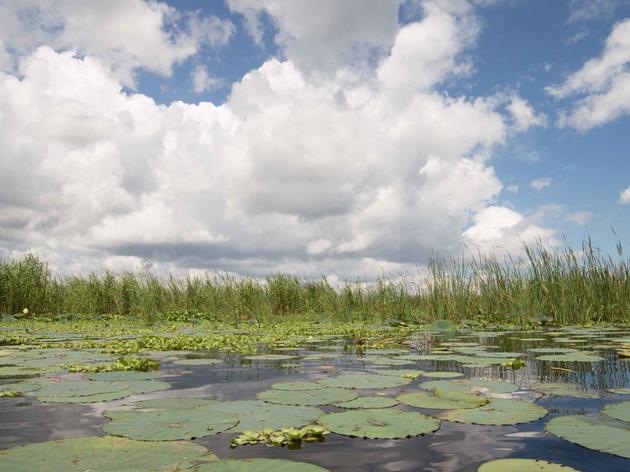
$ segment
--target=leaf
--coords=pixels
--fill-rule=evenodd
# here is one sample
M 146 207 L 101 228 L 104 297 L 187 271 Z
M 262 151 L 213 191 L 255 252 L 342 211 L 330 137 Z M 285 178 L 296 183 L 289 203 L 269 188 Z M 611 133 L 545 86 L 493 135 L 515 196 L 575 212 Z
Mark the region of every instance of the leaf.
M 298 381 L 293 382 L 282 382 L 271 385 L 272 390 L 273 389 L 291 391 L 296 391 L 317 390 L 325 388 L 323 385 L 314 382 Z
M 626 422 L 630 422 L 630 401 L 625 401 L 623 402 L 615 403 L 606 405 L 603 409 L 603 413 L 613 418 Z
M 195 460 L 217 460 L 215 456 L 203 446 L 186 442 L 151 443 L 109 436 L 99 437 L 77 438 L 31 444 L 0 451 L 0 469 L 15 472 L 32 472 L 36 471 L 57 472 L 81 472 L 88 471 L 111 472 L 136 472 L 142 470 L 162 471 L 187 470 L 191 468 Z
M 246 356 L 242 359 L 257 361 L 270 361 L 283 360 L 294 359 L 298 356 L 293 356 L 281 354 L 262 354 L 258 355 Z
M 488 400 L 472 394 L 442 391 L 436 388 L 434 392 L 421 391 L 401 394 L 396 398 L 402 403 L 419 408 L 436 409 L 458 409 L 475 408 L 487 404 Z
M 150 372 L 124 371 L 115 371 L 111 372 L 103 372 L 93 373 L 85 376 L 89 379 L 96 381 L 102 381 L 113 382 L 120 381 L 143 380 L 149 380 L 153 379 L 157 376 L 156 373 Z
M 448 411 L 439 417 L 451 421 L 466 423 L 485 425 L 512 425 L 534 421 L 543 417 L 547 414 L 547 410 L 539 405 L 522 401 L 503 399 L 493 399 L 487 405 L 477 408 L 456 410 Z
M 413 380 L 423 375 L 423 371 L 412 369 L 375 369 L 371 372 L 373 372 L 380 375 L 384 375 L 400 377 L 409 379 Z
M 579 398 L 599 398 L 598 394 L 594 392 L 590 392 L 586 390 L 579 389 L 576 385 L 568 383 L 542 383 L 540 384 L 536 384 L 531 386 L 532 389 L 551 396 L 559 396 Z
M 443 380 L 434 381 L 430 381 L 419 384 L 419 387 L 425 389 L 439 389 L 445 391 L 468 393 L 475 393 L 481 391 L 488 391 L 492 393 L 511 393 L 516 391 L 520 388 L 516 385 L 508 382 L 482 379 L 459 379 L 447 381 Z
M 440 425 L 440 421 L 420 413 L 404 411 L 393 409 L 363 409 L 323 415 L 319 420 L 320 424 L 335 433 L 348 436 L 375 439 L 396 439 L 416 436 L 437 430 Z
M 335 387 L 359 389 L 380 389 L 398 387 L 408 384 L 411 380 L 401 377 L 379 375 L 377 374 L 342 374 L 334 378 L 330 378 L 319 380 L 318 383 L 330 387 Z
M 282 459 L 253 458 L 255 459 L 231 459 L 202 464 L 195 470 L 198 472 L 327 472 L 325 468 L 315 465 L 302 462 L 298 462 Z
M 397 400 L 390 397 L 378 396 L 362 396 L 350 401 L 336 404 L 335 406 L 348 409 L 364 409 L 387 408 L 397 405 L 399 403 Z
M 606 418 L 596 418 L 584 416 L 575 416 L 571 415 L 554 418 L 545 424 L 545 428 L 551 433 L 566 440 L 587 448 L 627 458 L 630 458 L 630 424 L 612 420 L 606 420 Z
M 463 375 L 462 373 L 456 372 L 437 371 L 433 372 L 425 372 L 424 375 L 425 377 L 434 378 L 453 378 L 462 377 Z
M 605 360 L 603 357 L 587 352 L 571 352 L 573 353 L 559 354 L 552 354 L 544 355 L 536 357 L 537 360 L 545 361 L 562 362 L 597 362 Z
M 300 391 L 277 390 L 273 389 L 258 393 L 257 397 L 265 402 L 288 405 L 302 405 L 313 406 L 326 405 L 353 400 L 358 397 L 357 393 L 351 390 L 342 388 L 321 388 L 323 389 Z
M 219 359 L 199 358 L 193 358 L 189 359 L 180 359 L 173 362 L 173 364 L 179 365 L 192 366 L 207 365 L 211 365 L 223 363 L 223 361 Z

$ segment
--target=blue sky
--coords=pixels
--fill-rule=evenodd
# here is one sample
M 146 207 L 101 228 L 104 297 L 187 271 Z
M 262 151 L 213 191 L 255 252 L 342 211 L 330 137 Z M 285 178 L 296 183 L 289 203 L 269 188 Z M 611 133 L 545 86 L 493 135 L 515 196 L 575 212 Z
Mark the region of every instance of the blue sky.
M 6 146 L 0 153 L 0 256 L 16 257 L 28 250 L 41 253 L 68 272 L 147 269 L 188 273 L 217 270 L 257 276 L 278 271 L 346 278 L 361 274 L 421 272 L 430 252 L 457 253 L 471 246 L 494 252 L 519 252 L 522 243 L 541 239 L 556 246 L 565 238 L 575 247 L 588 235 L 605 251 L 615 250 L 613 228 L 630 252 L 630 1 L 413 0 L 321 2 L 270 0 L 130 2 L 33 2 L 0 2 L 0 68 L 0 114 Z M 19 176 L 29 176 L 32 183 L 27 195 L 17 189 Z

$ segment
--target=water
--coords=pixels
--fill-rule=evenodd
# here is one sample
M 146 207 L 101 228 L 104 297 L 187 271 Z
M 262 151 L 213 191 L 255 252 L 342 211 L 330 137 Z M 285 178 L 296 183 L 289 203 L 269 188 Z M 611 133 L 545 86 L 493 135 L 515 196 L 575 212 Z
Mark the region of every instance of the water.
M 559 363 L 536 360 L 538 354 L 528 353 L 526 367 L 516 370 L 496 365 L 482 368 L 468 368 L 455 361 L 419 361 L 399 367 L 377 366 L 382 369 L 417 369 L 428 372 L 437 370 L 462 372 L 465 378 L 482 378 L 508 381 L 522 387 L 515 395 L 520 399 L 534 400 L 550 412 L 541 420 L 510 426 L 485 426 L 444 421 L 436 432 L 414 438 L 393 440 L 360 439 L 334 434 L 327 435 L 324 442 L 303 444 L 298 450 L 260 445 L 231 448 L 229 441 L 235 435 L 227 433 L 195 439 L 222 459 L 263 457 L 288 459 L 316 464 L 333 471 L 475 471 L 483 462 L 504 457 L 541 459 L 566 465 L 582 471 L 630 471 L 630 460 L 579 446 L 546 432 L 544 426 L 552 418 L 565 415 L 596 415 L 606 404 L 630 399 L 628 395 L 617 395 L 607 392 L 609 388 L 629 387 L 630 383 L 630 361 L 619 358 L 613 348 L 618 339 L 629 336 L 626 330 L 618 329 L 609 331 L 565 330 L 560 335 L 508 332 L 494 336 L 490 332 L 483 336 L 464 333 L 443 337 L 422 333 L 413 336 L 403 347 L 409 352 L 424 353 L 448 343 L 478 342 L 485 352 L 527 352 L 527 348 L 552 346 L 590 350 L 598 353 L 606 360 L 593 363 L 581 362 Z M 295 351 L 287 350 L 274 352 L 300 356 L 296 359 L 273 361 L 251 361 L 229 356 L 223 364 L 191 366 L 174 365 L 169 357 L 161 361 L 161 379 L 171 383 L 172 389 L 104 403 L 81 404 L 43 403 L 31 397 L 0 399 L 0 449 L 56 439 L 101 435 L 100 426 L 107 421 L 102 415 L 103 410 L 139 399 L 174 397 L 202 397 L 223 400 L 256 399 L 256 394 L 269 389 L 273 383 L 298 380 L 317 380 L 333 376 L 343 371 L 370 371 L 374 366 L 363 355 L 344 351 L 345 339 L 327 338 Z M 529 387 L 542 382 L 570 383 L 599 396 L 592 399 L 549 396 L 532 391 Z M 418 391 L 418 384 L 433 379 L 422 376 L 403 387 L 383 390 L 361 390 L 361 394 L 383 394 L 394 397 L 403 392 Z M 333 359 L 303 360 L 308 354 L 337 352 L 342 356 Z M 437 410 L 424 410 L 399 404 L 398 409 L 435 414 Z M 324 412 L 340 411 L 336 406 L 322 406 Z M 287 363 L 298 363 L 299 367 L 286 367 Z M 545 341 L 526 341 L 539 338 Z

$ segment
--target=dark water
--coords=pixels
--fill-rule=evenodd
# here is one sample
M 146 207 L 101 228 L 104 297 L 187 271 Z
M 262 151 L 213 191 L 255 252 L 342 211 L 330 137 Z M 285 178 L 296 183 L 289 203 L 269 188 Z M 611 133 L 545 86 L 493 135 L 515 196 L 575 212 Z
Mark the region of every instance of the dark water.
M 547 433 L 543 425 L 553 417 L 571 414 L 596 414 L 607 403 L 629 398 L 605 392 L 609 388 L 630 386 L 630 360 L 619 359 L 612 349 L 597 350 L 607 359 L 602 362 L 561 364 L 561 370 L 549 369 L 557 364 L 535 360 L 529 353 L 526 367 L 518 370 L 497 366 L 482 368 L 462 368 L 458 362 L 440 361 L 421 361 L 402 367 L 426 371 L 446 370 L 463 372 L 466 378 L 489 378 L 509 381 L 523 387 L 524 393 L 550 412 L 547 416 L 538 421 L 512 426 L 483 426 L 443 421 L 439 430 L 431 434 L 408 439 L 390 440 L 367 440 L 332 434 L 326 436 L 324 442 L 305 444 L 298 450 L 260 445 L 230 448 L 229 441 L 234 435 L 226 433 L 195 440 L 212 450 L 219 458 L 245 458 L 262 457 L 291 459 L 320 465 L 332 471 L 475 471 L 485 461 L 504 457 L 541 459 L 570 466 L 583 471 L 630 471 L 630 460 L 587 449 Z M 216 365 L 182 366 L 165 361 L 161 365 L 162 379 L 172 384 L 171 390 L 127 398 L 106 404 L 48 404 L 29 397 L 0 400 L 0 449 L 30 443 L 71 437 L 101 435 L 100 425 L 107 421 L 101 414 L 103 410 L 138 399 L 190 396 L 227 400 L 255 399 L 257 393 L 269 389 L 271 384 L 282 381 L 319 379 L 334 376 L 337 372 L 370 370 L 357 354 L 345 354 L 336 359 L 259 362 L 228 358 L 225 363 Z M 539 382 L 570 382 L 600 393 L 599 399 L 587 399 L 545 396 L 529 391 L 526 387 Z M 546 342 L 525 342 L 515 338 L 527 336 L 511 333 L 495 337 L 481 338 L 475 336 L 461 337 L 456 341 L 472 340 L 488 346 L 488 350 L 526 352 L 527 347 L 561 346 L 553 340 Z M 301 356 L 316 352 L 333 352 L 343 346 L 342 339 L 310 344 L 308 349 L 294 351 Z M 379 391 L 361 390 L 361 394 L 384 393 L 392 397 L 404 391 L 417 391 L 419 383 L 433 379 L 420 377 L 404 387 Z M 440 341 L 422 335 L 411 346 L 421 351 L 440 345 Z M 399 404 L 401 410 L 431 412 Z M 319 407 L 326 412 L 338 411 L 335 406 Z M 589 344 L 602 343 L 603 335 L 598 339 L 588 339 Z M 562 345 L 587 349 L 582 343 Z M 299 363 L 300 367 L 282 367 L 287 363 Z

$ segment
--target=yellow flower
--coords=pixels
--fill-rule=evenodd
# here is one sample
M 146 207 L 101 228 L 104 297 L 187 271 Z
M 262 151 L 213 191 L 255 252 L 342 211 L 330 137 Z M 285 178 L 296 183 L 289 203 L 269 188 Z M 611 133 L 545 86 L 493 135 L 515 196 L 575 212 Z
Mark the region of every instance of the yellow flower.
M 22 311 L 23 314 L 26 315 L 30 312 L 29 311 L 28 308 L 24 308 Z

